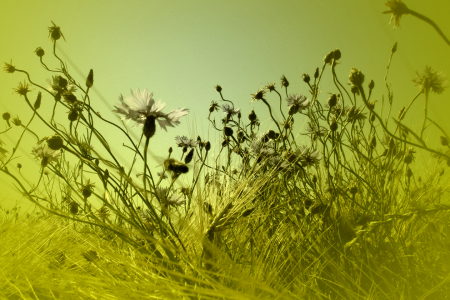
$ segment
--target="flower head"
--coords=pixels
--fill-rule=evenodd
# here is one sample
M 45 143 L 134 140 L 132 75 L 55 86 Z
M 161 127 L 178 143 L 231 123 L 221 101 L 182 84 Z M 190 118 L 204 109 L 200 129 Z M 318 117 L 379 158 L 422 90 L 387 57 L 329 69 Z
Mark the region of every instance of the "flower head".
M 28 92 L 32 91 L 29 88 L 30 85 L 24 81 L 23 85 L 21 82 L 20 82 L 18 87 L 14 89 L 14 92 L 22 96 L 26 96 Z
M 267 100 L 264 98 L 264 94 L 267 92 L 263 89 L 258 90 L 255 94 L 251 94 L 252 96 L 252 103 L 255 100 Z
M 32 153 L 35 157 L 36 160 L 41 160 L 41 166 L 44 168 L 49 164 L 53 162 L 53 161 L 57 162 L 60 155 L 60 150 L 53 150 L 49 148 L 46 144 L 41 144 L 32 148 Z
M 89 198 L 92 194 L 93 190 L 95 186 L 95 184 L 94 183 L 90 183 L 90 179 L 89 179 L 82 185 L 81 186 L 78 191 L 82 193 L 85 198 Z
M 53 26 L 52 27 L 48 27 L 49 32 L 49 36 L 51 37 L 52 42 L 58 40 L 62 36 L 65 41 L 64 34 L 63 36 L 62 31 L 61 33 L 60 27 L 56 26 L 56 24 L 52 21 Z
M 298 112 L 300 112 L 310 106 L 310 100 L 308 99 L 304 96 L 299 93 L 296 94 L 292 94 L 290 95 L 286 98 L 287 104 L 292 114 L 294 114 Z
M 235 108 L 231 105 L 227 103 L 225 104 L 223 104 L 222 107 L 223 112 L 229 116 L 232 116 L 238 114 L 240 110 L 239 108 L 237 109 L 233 109 Z
M 11 63 L 7 64 L 9 63 L 4 62 L 4 66 L 3 70 L 8 73 L 14 73 L 16 69 L 15 70 L 15 66 L 12 65 L 12 60 Z
M 153 98 L 153 93 L 149 94 L 147 89 L 141 92 L 138 88 L 135 92 L 131 91 L 131 96 L 124 99 L 122 95 L 119 98 L 121 103 L 116 106 L 114 112 L 124 115 L 121 119 L 132 120 L 136 122 L 134 126 L 143 126 L 145 123 L 148 117 L 153 117 L 163 129 L 167 131 L 166 126 L 174 127 L 180 123 L 179 118 L 188 114 L 188 109 L 177 109 L 167 113 L 163 113 L 162 110 L 165 107 L 166 103 L 161 103 L 161 101 L 156 102 Z
M 320 136 L 325 136 L 328 132 L 328 131 L 325 127 L 318 125 L 310 125 L 312 124 L 308 122 L 306 129 L 306 132 L 307 130 L 308 134 L 311 134 L 313 140 L 315 140 Z
M 296 155 L 299 156 L 302 166 L 311 166 L 317 164 L 323 157 L 319 150 L 314 150 L 312 147 L 302 146 L 296 151 Z
M 275 83 L 269 83 L 271 84 L 267 84 L 265 88 L 266 89 L 270 91 L 271 92 L 276 90 L 275 85 Z
M 412 80 L 416 85 L 421 87 L 426 94 L 428 94 L 430 90 L 437 94 L 441 94 L 447 86 L 447 82 L 442 72 L 433 71 L 430 67 L 426 66 L 423 71 L 423 75 L 419 75 L 416 71 L 417 77 Z
M 212 101 L 210 106 L 209 108 L 209 112 L 211 113 L 215 111 L 218 111 L 220 106 L 219 105 L 216 101 Z
M 178 147 L 187 147 L 194 148 L 197 146 L 198 142 L 199 141 L 195 141 L 192 139 L 187 138 L 189 137 L 183 136 L 176 136 L 175 140 Z
M 64 78 L 60 76 L 53 76 L 52 79 L 48 79 L 46 80 L 49 86 L 50 91 L 54 96 L 59 93 L 61 95 L 67 92 L 74 93 L 77 91 L 76 87 L 74 84 L 70 83 Z
M 395 21 L 394 28 L 395 28 L 399 25 L 401 17 L 404 14 L 409 14 L 409 10 L 404 3 L 401 2 L 401 0 L 388 0 L 390 1 L 385 3 L 385 5 L 391 10 L 387 11 L 384 11 L 383 14 L 392 14 L 390 22 L 392 22 L 392 19 L 395 19 Z

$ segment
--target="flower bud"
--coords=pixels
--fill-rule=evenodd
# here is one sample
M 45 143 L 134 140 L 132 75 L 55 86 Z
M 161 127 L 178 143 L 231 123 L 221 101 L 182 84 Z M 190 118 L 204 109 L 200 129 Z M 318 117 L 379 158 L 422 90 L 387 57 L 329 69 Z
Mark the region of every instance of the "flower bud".
M 314 73 L 314 77 L 316 80 L 319 76 L 319 68 L 316 68 L 315 72 Z
M 62 148 L 63 146 L 63 141 L 61 137 L 57 135 L 55 135 L 46 140 L 47 141 L 48 147 L 53 150 L 58 150 Z
M 94 162 L 96 166 L 99 166 L 99 160 L 97 157 Z
M 372 122 L 374 122 L 376 118 L 375 114 L 371 113 L 370 114 L 370 122 L 374 123 Z
M 302 77 L 303 81 L 308 84 L 309 84 L 310 80 L 310 76 L 307 74 L 303 74 Z
M 185 160 L 185 164 L 187 164 L 191 162 L 193 158 L 194 153 L 194 149 L 191 149 L 187 155 L 186 156 L 184 162 Z
M 55 101 L 60 101 L 61 99 L 61 94 L 58 92 L 54 97 Z
M 173 151 L 173 148 L 171 146 L 168 151 L 170 155 Z
M 333 132 L 337 130 L 338 126 L 338 125 L 336 121 L 335 117 L 333 117 L 329 126 L 330 126 L 330 130 Z
M 276 135 L 275 131 L 271 130 L 270 129 L 267 133 L 268 138 L 273 140 L 276 139 Z
M 228 144 L 229 140 L 228 139 L 224 139 L 222 142 L 222 147 L 226 147 Z
M 17 166 L 18 169 L 21 169 L 22 168 L 22 164 L 18 163 Z
M 392 54 L 396 52 L 397 50 L 397 41 L 393 46 L 391 50 L 391 52 Z
M 252 122 L 256 120 L 257 118 L 256 114 L 255 113 L 253 109 L 249 115 L 248 114 L 248 119 Z
M 284 74 L 281 78 L 281 87 L 286 87 L 286 89 L 289 85 L 289 83 L 286 77 L 285 76 Z
M 404 115 L 405 107 L 403 107 L 400 111 L 398 115 L 398 120 L 401 121 L 403 119 Z
M 327 64 L 331 63 L 331 61 L 333 58 L 333 52 L 335 51 L 332 51 L 328 53 L 324 58 L 324 62 Z
M 440 141 L 442 146 L 448 146 L 449 144 L 449 142 L 447 138 L 443 136 L 440 136 Z
M 237 115 L 238 119 L 241 119 L 242 116 L 240 110 L 238 113 L 238 117 Z
M 339 60 L 341 57 L 341 53 L 339 49 L 335 49 L 333 52 L 333 59 L 335 60 Z
M 86 80 L 86 85 L 89 89 L 90 88 L 93 86 L 94 79 L 93 78 L 93 69 L 90 69 L 89 75 L 88 76 Z
M 370 147 L 371 149 L 375 148 L 377 144 L 376 137 L 374 136 L 373 135 L 370 141 Z
M 228 127 L 224 127 L 223 131 L 225 135 L 226 136 L 228 137 L 233 135 L 233 131 L 232 128 Z
M 148 116 L 144 124 L 143 132 L 147 139 L 151 138 L 155 133 L 156 129 L 155 120 L 156 120 L 154 116 Z
M 413 174 L 410 168 L 408 167 L 406 170 L 406 174 L 405 174 L 409 179 Z
M 336 94 L 332 94 L 328 100 L 327 102 L 329 107 L 330 107 L 330 108 L 335 106 L 337 103 L 337 98 Z
M 349 79 L 352 84 L 352 85 L 357 86 L 362 86 L 362 85 L 364 81 L 364 74 L 359 70 L 355 68 L 352 68 L 349 75 Z
M 354 194 L 358 193 L 358 189 L 356 185 L 352 185 L 349 190 L 352 195 L 356 195 Z
M 83 189 L 82 192 L 82 193 L 85 198 L 89 198 L 92 194 L 92 190 L 91 192 L 90 188 L 87 188 L 87 187 Z
M 299 109 L 299 106 L 297 105 L 291 105 L 289 108 L 288 113 L 289 115 L 293 115 L 297 113 Z
M 109 176 L 109 171 L 110 170 L 106 169 L 104 175 L 105 180 L 108 180 Z
M 15 117 L 12 121 L 14 125 L 20 127 L 18 126 L 22 126 L 22 124 L 21 120 L 17 117 Z
M 243 138 L 245 135 L 244 131 L 241 130 L 237 132 L 237 137 L 239 140 Z
M 72 122 L 77 120 L 78 116 L 79 115 L 77 110 L 75 109 L 71 109 L 73 110 L 70 110 L 68 115 L 68 119 Z
M 186 147 L 188 146 L 184 146 L 182 149 L 182 152 L 185 153 L 186 153 L 188 148 Z
M 39 48 L 35 48 L 37 49 L 34 51 L 38 57 L 43 57 L 45 53 L 45 52 L 41 47 L 37 47 Z
M 358 95 L 360 94 L 358 86 L 352 85 L 350 91 L 351 89 L 351 93 Z
M 370 91 L 371 90 L 374 88 L 374 81 L 372 80 L 371 79 L 368 86 Z
M 219 85 L 216 85 L 215 88 L 217 92 L 221 93 L 222 89 L 223 88 Z
M 2 117 L 5 121 L 9 121 L 11 117 L 10 113 L 8 112 L 4 112 L 6 113 L 3 113 Z
M 41 100 L 42 96 L 40 91 L 39 90 L 37 97 L 37 98 L 34 104 L 34 108 L 35 110 L 39 109 L 41 104 Z
M 205 150 L 208 151 L 211 149 L 211 145 L 209 141 L 208 141 L 205 146 Z

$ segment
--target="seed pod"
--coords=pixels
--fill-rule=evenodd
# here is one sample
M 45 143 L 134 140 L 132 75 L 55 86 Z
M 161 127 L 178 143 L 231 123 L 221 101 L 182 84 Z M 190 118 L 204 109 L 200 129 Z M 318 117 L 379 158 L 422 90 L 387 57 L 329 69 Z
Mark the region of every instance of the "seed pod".
M 332 51 L 328 53 L 324 58 L 324 62 L 327 64 L 331 63 L 331 61 L 333 58 L 333 52 L 335 51 Z
M 2 118 L 6 121 L 10 121 L 8 120 L 12 117 L 11 116 L 9 112 L 4 112 L 6 113 L 3 113 Z
M 273 130 L 269 130 L 266 134 L 268 138 L 274 140 L 276 138 L 276 134 Z
M 370 147 L 371 149 L 375 148 L 377 144 L 376 137 L 374 136 L 373 135 L 370 141 Z
M 83 189 L 82 192 L 82 193 L 85 198 L 89 198 L 92 194 L 92 190 L 91 192 L 90 188 L 87 188 L 87 187 Z
M 401 121 L 403 119 L 404 115 L 405 107 L 403 107 L 400 111 L 398 115 L 398 120 Z
M 168 151 L 170 155 L 173 151 L 173 148 L 171 146 Z
M 77 203 L 73 202 L 72 201 L 69 205 L 70 212 L 73 214 L 77 214 L 78 212 L 78 207 Z
M 242 139 L 245 135 L 244 131 L 241 130 L 237 132 L 237 137 L 238 139 Z
M 371 113 L 370 116 L 370 121 L 373 123 L 374 122 L 376 118 L 375 114 Z
M 397 41 L 393 46 L 391 50 L 391 52 L 392 54 L 396 52 L 397 50 Z
M 193 158 L 194 153 L 194 149 L 191 149 L 185 158 L 185 164 L 187 164 L 191 162 Z

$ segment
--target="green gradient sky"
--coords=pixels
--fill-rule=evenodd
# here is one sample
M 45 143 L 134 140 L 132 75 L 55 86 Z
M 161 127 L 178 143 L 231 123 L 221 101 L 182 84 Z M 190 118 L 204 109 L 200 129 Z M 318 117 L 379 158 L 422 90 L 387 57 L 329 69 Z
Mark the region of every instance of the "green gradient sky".
M 301 79 L 303 73 L 313 74 L 315 68 L 322 66 L 324 55 L 338 47 L 342 53 L 341 63 L 337 68 L 339 78 L 346 84 L 350 67 L 360 68 L 366 76 L 367 83 L 371 78 L 375 81 L 374 100 L 386 95 L 383 80 L 392 45 L 398 41 L 398 51 L 393 60 L 389 77 L 394 93 L 394 115 L 414 97 L 418 90 L 411 81 L 416 71 L 420 71 L 427 65 L 450 76 L 449 47 L 429 25 L 411 16 L 404 16 L 398 29 L 389 24 L 390 16 L 381 14 L 386 8 L 383 1 L 366 0 L 318 1 L 60 1 L 3 1 L 2 6 L 0 59 L 30 72 L 33 79 L 46 86 L 45 79 L 51 75 L 42 69 L 33 50 L 40 46 L 47 52 L 44 59 L 49 66 L 56 67 L 56 62 L 51 56 L 51 45 L 47 29 L 53 20 L 60 27 L 67 41 L 58 44 L 69 64 L 73 77 L 83 83 L 90 68 L 95 70 L 93 105 L 105 118 L 118 122 L 111 110 L 120 94 L 130 95 L 130 89 L 145 88 L 154 93 L 154 98 L 168 103 L 165 111 L 186 106 L 191 112 L 179 128 L 172 128 L 166 133 L 159 129 L 152 142 L 152 153 L 163 157 L 177 135 L 200 136 L 213 140 L 219 136 L 211 131 L 206 119 L 211 100 L 220 100 L 214 88 L 216 84 L 222 85 L 224 98 L 234 101 L 236 106 L 241 108 L 245 117 L 253 107 L 261 119 L 266 120 L 268 116 L 262 103 L 250 103 L 252 94 L 269 82 L 276 82 L 278 87 L 280 77 L 284 74 L 290 82 L 289 93 L 307 93 L 308 89 Z M 12 93 L 12 88 L 25 79 L 23 74 L 8 74 L 1 72 L 0 77 L 0 113 L 7 111 L 27 122 L 32 115 L 21 97 Z M 404 2 L 411 8 L 431 18 L 450 36 L 450 1 L 434 0 L 426 1 L 410 0 Z M 450 91 L 446 90 L 442 95 L 431 95 L 429 111 L 431 117 L 449 131 Z M 22 172 L 30 182 L 37 182 L 39 169 L 29 153 L 36 140 L 26 133 L 19 157 L 9 168 L 20 162 L 24 165 Z M 5 207 L 19 199 L 21 195 L 13 190 L 11 180 L 0 173 L 0 206 Z M 414 125 L 421 123 L 423 101 L 420 97 L 405 122 Z M 328 68 L 322 81 L 320 101 L 324 102 L 335 89 L 330 85 L 331 75 Z M 10 151 L 22 130 L 14 128 L 0 136 Z M 116 132 L 105 126 L 99 130 L 107 133 L 111 144 L 121 145 L 124 140 L 117 137 Z M 45 94 L 41 111 L 50 111 L 54 101 Z M 51 133 L 36 123 L 32 127 L 41 137 Z M 278 103 L 275 95 L 269 95 L 268 100 Z M 122 157 L 129 157 L 130 153 L 124 149 L 121 153 Z M 0 132 L 7 128 L 5 123 L 0 123 Z M 37 93 L 36 89 L 29 97 L 34 100 Z M 305 121 L 298 117 L 296 125 Z M 140 130 L 132 129 L 137 137 Z M 67 120 L 64 114 L 60 120 Z

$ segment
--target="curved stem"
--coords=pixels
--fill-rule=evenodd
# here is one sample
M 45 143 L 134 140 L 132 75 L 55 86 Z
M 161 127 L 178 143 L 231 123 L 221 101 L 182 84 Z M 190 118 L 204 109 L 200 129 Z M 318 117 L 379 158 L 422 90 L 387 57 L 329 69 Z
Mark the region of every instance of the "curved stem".
M 443 33 L 437 25 L 430 19 L 414 11 L 409 9 L 409 13 L 414 16 L 424 21 L 433 27 L 447 44 L 450 46 L 450 42 Z

